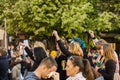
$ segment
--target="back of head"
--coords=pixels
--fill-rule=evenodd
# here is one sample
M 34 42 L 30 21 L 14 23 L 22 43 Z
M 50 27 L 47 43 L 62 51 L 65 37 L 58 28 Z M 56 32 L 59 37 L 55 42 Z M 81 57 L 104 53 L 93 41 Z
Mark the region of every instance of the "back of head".
M 104 39 L 100 39 L 95 43 L 95 47 L 98 49 L 102 47 L 100 46 L 104 46 L 102 45 L 107 43 Z
M 37 41 L 34 43 L 34 47 L 41 47 L 45 50 L 46 50 L 45 46 L 42 42 L 38 41 Z
M 42 60 L 43 59 L 46 57 L 47 57 L 45 50 L 41 47 L 35 47 L 34 50 L 34 54 L 36 59 L 36 63 L 39 64 L 40 64 L 40 63 Z
M 57 66 L 57 64 L 55 60 L 51 57 L 47 57 L 45 58 L 41 61 L 40 65 L 44 65 L 48 68 L 50 68 L 54 66 L 58 67 Z
M 111 44 L 107 43 L 108 44 L 104 44 L 103 47 L 104 54 L 103 54 L 105 58 L 115 60 L 113 61 L 117 62 L 117 59 L 114 52 L 114 49 L 113 49 Z
M 74 42 L 70 44 L 69 47 L 69 51 L 74 54 L 79 56 L 83 57 L 83 53 L 82 49 L 79 44 L 78 42 Z
M 0 48 L 0 56 L 4 56 L 7 55 L 7 54 L 4 48 Z

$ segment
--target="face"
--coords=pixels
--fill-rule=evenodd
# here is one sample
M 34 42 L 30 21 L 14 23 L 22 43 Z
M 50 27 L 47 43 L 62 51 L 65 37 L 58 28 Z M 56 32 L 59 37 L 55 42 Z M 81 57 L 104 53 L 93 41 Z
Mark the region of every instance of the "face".
M 45 65 L 44 68 L 42 69 L 44 69 L 41 76 L 43 79 L 47 79 L 48 78 L 48 74 L 50 74 L 52 72 L 57 70 L 57 67 L 56 66 L 50 67 L 52 68 L 47 68 Z
M 71 60 L 68 60 L 67 63 L 66 68 L 66 72 L 67 76 L 73 76 L 77 73 L 75 72 L 78 72 L 78 68 L 72 64 Z
M 101 55 L 103 55 L 103 46 L 101 46 L 101 48 L 96 51 Z

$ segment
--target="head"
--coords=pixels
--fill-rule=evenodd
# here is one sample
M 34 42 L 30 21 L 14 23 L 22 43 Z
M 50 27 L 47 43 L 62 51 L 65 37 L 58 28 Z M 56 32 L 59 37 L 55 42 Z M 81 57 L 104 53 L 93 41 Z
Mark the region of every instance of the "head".
M 45 46 L 42 42 L 38 41 L 37 41 L 34 43 L 34 47 L 41 47 L 45 50 L 46 50 Z
M 108 43 L 103 39 L 98 40 L 95 44 L 95 48 L 96 47 L 99 54 L 102 55 L 103 55 L 103 44 L 104 44 Z
M 117 59 L 115 55 L 114 50 L 111 44 L 108 43 L 103 45 L 103 50 L 104 54 L 102 55 L 106 58 L 104 59 L 111 59 L 115 61 L 116 63 L 117 61 Z
M 45 58 L 41 61 L 41 62 L 39 66 L 35 71 L 36 73 L 36 71 L 40 74 L 38 75 L 40 78 L 47 79 L 48 78 L 48 74 L 50 74 L 52 72 L 57 70 L 57 64 L 55 60 L 51 57 L 47 57 Z
M 84 65 L 81 57 L 77 56 L 72 56 L 68 58 L 66 66 L 66 72 L 67 76 L 74 76 L 78 73 L 83 71 L 84 67 Z
M 4 48 L 0 48 L 0 56 L 4 56 L 7 55 L 7 54 Z
M 42 60 L 43 59 L 46 57 L 46 53 L 44 49 L 41 47 L 35 47 L 34 50 L 34 55 L 33 53 L 34 59 L 35 59 L 37 64 L 41 64 L 40 63 Z M 41 56 L 41 57 L 40 58 L 40 56 Z
M 20 52 L 18 51 L 14 51 L 12 55 L 10 56 L 14 58 L 15 58 L 20 56 Z
M 70 43 L 69 47 L 69 51 L 74 54 L 79 56 L 83 57 L 83 52 L 78 42 L 72 42 L 74 43 Z

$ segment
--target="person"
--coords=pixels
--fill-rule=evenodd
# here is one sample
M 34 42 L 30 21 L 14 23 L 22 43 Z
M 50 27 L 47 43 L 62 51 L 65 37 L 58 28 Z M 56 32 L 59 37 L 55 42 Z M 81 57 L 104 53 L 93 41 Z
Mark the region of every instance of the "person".
M 56 30 L 55 31 L 54 29 L 53 34 L 55 37 L 58 44 L 60 48 L 60 49 L 65 56 L 69 57 L 73 55 L 76 55 L 81 57 L 85 56 L 83 54 L 83 51 L 80 46 L 78 42 L 74 42 L 70 44 L 69 45 L 68 49 L 66 49 L 62 43 L 60 38 Z
M 66 66 L 66 72 L 67 76 L 70 76 L 65 80 L 86 80 L 84 76 L 83 77 L 84 65 L 81 57 L 77 56 L 72 56 L 68 58 Z
M 105 62 L 104 67 L 105 65 L 104 69 L 102 68 L 98 68 L 96 65 L 96 71 L 97 69 L 99 73 L 103 76 L 105 80 L 113 80 L 114 78 L 114 74 L 116 69 L 117 59 L 114 53 L 114 51 L 112 47 L 109 43 L 105 44 L 103 46 L 103 55 L 105 59 Z
M 9 64 L 8 57 L 5 50 L 2 48 L 0 48 L 0 80 L 8 80 L 8 74 Z
M 46 79 L 50 76 L 48 76 L 51 72 L 55 72 L 57 69 L 57 64 L 55 60 L 51 57 L 47 57 L 43 59 L 37 69 L 33 72 L 29 72 L 25 78 L 24 80 L 41 80 Z
M 65 80 L 86 80 L 86 79 L 83 75 L 84 69 L 84 65 L 81 57 L 77 56 L 72 56 L 70 57 L 69 57 L 67 61 L 65 71 L 66 69 L 66 75 L 69 77 Z M 60 77 L 55 77 L 60 75 L 56 74 L 57 75 L 52 74 L 54 75 L 52 76 L 54 80 L 60 80 L 58 78 Z
M 29 49 L 30 48 L 23 43 L 20 43 L 20 46 L 23 46 L 25 51 L 27 52 L 27 54 L 30 58 L 30 59 L 34 61 L 33 66 L 31 66 L 30 71 L 34 71 L 39 65 L 43 58 L 44 59 L 46 56 L 47 58 L 47 55 L 44 48 L 43 49 L 43 44 L 40 42 L 35 42 L 33 50 L 33 52 Z
M 57 55 L 55 59 L 58 65 L 57 71 L 60 75 L 60 80 L 66 80 L 67 77 L 65 68 L 66 66 L 67 58 L 61 51 L 57 43 L 56 44 Z M 62 40 L 62 42 L 64 45 L 65 47 L 66 44 L 64 40 Z M 67 46 L 66 45 L 66 47 L 67 47 Z
M 106 44 L 108 42 L 103 39 L 97 39 L 94 34 L 94 32 L 90 30 L 89 32 L 90 36 L 92 39 L 95 46 L 98 50 L 99 55 L 100 54 L 97 59 L 96 61 L 101 60 L 99 59 L 104 59 L 104 57 L 102 57 L 103 53 L 103 44 Z M 120 69 L 119 70 L 119 65 L 118 56 L 116 52 L 114 50 L 115 57 L 117 60 L 117 61 L 116 67 L 117 66 L 115 73 L 119 73 Z
M 14 54 L 10 57 L 12 57 L 10 64 L 10 67 L 12 76 L 12 80 L 21 80 L 21 66 L 22 58 L 20 57 L 20 53 L 17 51 L 12 53 Z

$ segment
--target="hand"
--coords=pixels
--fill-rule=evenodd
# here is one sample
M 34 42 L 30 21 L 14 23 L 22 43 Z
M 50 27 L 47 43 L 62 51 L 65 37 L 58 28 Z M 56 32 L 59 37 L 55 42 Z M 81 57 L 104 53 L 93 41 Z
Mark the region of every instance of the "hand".
M 52 73 L 48 74 L 48 78 L 52 77 L 54 80 L 59 80 L 59 73 L 57 72 L 50 72 Z
M 100 67 L 96 66 L 95 65 L 95 69 L 97 72 Z
M 23 44 L 25 43 L 19 42 L 19 46 L 21 46 L 25 47 L 27 45 Z
M 91 38 L 94 38 L 95 36 L 93 31 L 89 30 L 88 33 L 90 34 Z
M 52 34 L 56 37 L 58 34 L 59 33 L 55 30 L 54 29 Z
M 91 52 L 88 52 L 88 56 L 87 54 L 88 57 L 92 56 Z
M 59 80 L 60 79 L 59 74 L 58 72 L 54 72 L 56 73 L 52 76 L 54 80 Z
M 56 30 L 53 30 L 53 33 L 52 33 L 55 37 L 57 41 L 61 39 L 60 38 Z
M 15 62 L 22 62 L 22 58 L 18 57 L 19 58 L 16 58 Z

